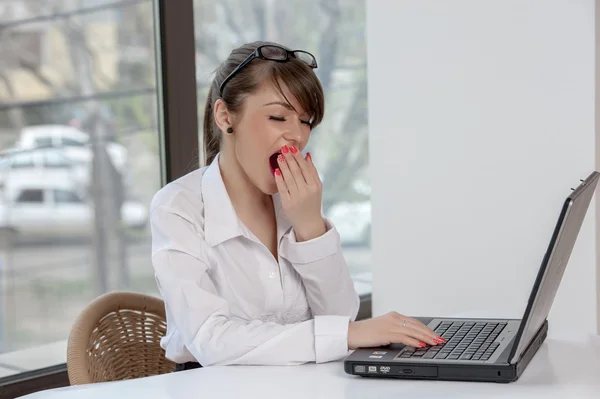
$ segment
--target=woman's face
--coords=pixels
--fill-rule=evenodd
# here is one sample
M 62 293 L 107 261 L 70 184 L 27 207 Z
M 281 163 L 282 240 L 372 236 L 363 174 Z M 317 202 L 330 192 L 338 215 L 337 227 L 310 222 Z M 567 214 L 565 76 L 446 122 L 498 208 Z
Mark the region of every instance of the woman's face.
M 277 188 L 274 177 L 274 170 L 277 166 L 276 157 L 282 150 L 282 146 L 295 146 L 299 151 L 303 150 L 308 141 L 311 130 L 310 125 L 310 117 L 291 94 L 285 85 L 281 86 L 292 107 L 271 82 L 266 82 L 255 92 L 244 99 L 241 112 L 236 115 L 230 116 L 232 120 L 233 134 L 225 135 L 224 145 L 229 152 L 232 148 L 238 163 L 251 182 L 264 193 L 271 195 L 277 193 Z M 226 131 L 226 127 L 221 130 Z

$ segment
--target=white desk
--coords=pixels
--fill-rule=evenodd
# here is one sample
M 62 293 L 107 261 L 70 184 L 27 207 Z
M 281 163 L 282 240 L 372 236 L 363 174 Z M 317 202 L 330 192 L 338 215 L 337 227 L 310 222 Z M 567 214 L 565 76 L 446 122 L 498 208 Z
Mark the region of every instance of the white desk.
M 40 392 L 25 397 L 31 399 L 73 399 L 87 398 L 94 399 L 123 398 L 231 398 L 264 399 L 325 398 L 329 399 L 344 398 L 478 398 L 600 398 L 600 336 L 587 336 L 576 339 L 547 339 L 519 380 L 508 384 L 434 381 L 414 381 L 365 378 L 344 374 L 342 362 L 283 367 L 238 366 L 210 367 L 133 380 L 63 388 Z

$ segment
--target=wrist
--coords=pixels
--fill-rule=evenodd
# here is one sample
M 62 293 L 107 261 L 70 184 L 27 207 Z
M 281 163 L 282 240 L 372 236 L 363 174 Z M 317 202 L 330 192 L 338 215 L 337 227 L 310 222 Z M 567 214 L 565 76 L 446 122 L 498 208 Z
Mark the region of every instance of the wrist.
M 308 241 L 312 239 L 316 238 L 326 233 L 326 227 L 325 222 L 321 216 L 317 220 L 304 223 L 300 226 L 294 226 L 295 233 L 297 242 Z
M 355 322 L 349 322 L 348 329 L 347 340 L 348 348 L 349 350 L 353 350 L 358 349 L 358 347 L 355 343 L 354 335 L 356 326 Z

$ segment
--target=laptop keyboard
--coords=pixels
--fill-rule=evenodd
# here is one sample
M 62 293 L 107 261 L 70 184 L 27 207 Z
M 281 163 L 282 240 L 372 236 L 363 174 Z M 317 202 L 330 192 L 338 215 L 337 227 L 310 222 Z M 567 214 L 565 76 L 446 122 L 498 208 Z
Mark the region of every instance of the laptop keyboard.
M 399 358 L 445 359 L 452 360 L 463 360 L 484 361 L 488 360 L 500 344 L 494 342 L 501 332 L 506 327 L 507 323 L 503 322 L 496 323 L 490 322 L 460 322 L 462 321 L 446 322 L 441 322 L 434 330 L 436 333 L 447 341 L 445 344 L 420 348 L 407 347 L 400 353 Z

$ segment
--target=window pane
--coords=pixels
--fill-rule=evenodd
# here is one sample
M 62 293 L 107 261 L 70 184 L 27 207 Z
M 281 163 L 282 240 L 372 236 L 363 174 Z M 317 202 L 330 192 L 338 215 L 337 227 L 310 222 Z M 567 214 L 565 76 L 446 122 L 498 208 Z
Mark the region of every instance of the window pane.
M 48 147 L 52 147 L 53 146 L 53 142 L 52 137 L 40 137 L 35 139 L 35 147 L 40 148 Z
M 21 191 L 17 197 L 16 202 L 19 203 L 42 203 L 43 201 L 43 190 L 31 189 L 29 190 L 25 190 Z
M 80 198 L 72 191 L 60 190 L 55 190 L 53 191 L 54 195 L 54 201 L 59 204 L 62 203 L 80 203 L 82 202 Z
M 312 155 L 323 182 L 323 210 L 340 232 L 347 263 L 360 293 L 370 292 L 370 270 L 371 256 L 370 241 L 371 219 L 370 187 L 368 173 L 367 69 L 365 30 L 365 0 L 342 0 L 332 1 L 310 0 L 227 0 L 219 1 L 195 0 L 195 21 L 199 118 L 203 118 L 207 90 L 214 76 L 213 72 L 236 46 L 256 40 L 273 41 L 292 49 L 302 49 L 316 56 L 318 67 L 315 71 L 325 89 L 326 113 L 323 123 L 313 131 L 307 149 Z
M 0 3 L 0 23 L 17 24 L 22 20 L 31 20 L 47 18 L 54 19 L 58 13 L 88 13 L 91 11 L 97 12 L 104 8 L 111 8 L 119 1 L 111 0 L 79 0 L 73 1 L 41 0 L 2 0 Z M 103 15 L 92 16 L 88 20 L 97 19 Z
M 17 153 L 11 156 L 10 155 L 11 161 L 11 168 L 32 168 L 35 166 L 34 161 L 34 155 L 30 152 L 26 152 L 22 153 Z
M 62 145 L 67 146 L 78 146 L 76 147 L 84 146 L 85 144 L 85 142 L 80 141 L 76 140 L 66 137 L 62 137 L 61 139 Z
M 54 151 L 49 150 L 44 152 L 43 161 L 43 167 L 50 168 L 67 168 L 71 166 L 71 163 L 69 162 L 69 158 L 61 154 L 60 150 Z
M 0 206 L 12 206 L 21 190 L 20 211 L 8 212 L 9 218 L 1 220 L 0 231 L 17 231 L 16 236 L 0 235 L 0 377 L 66 362 L 66 341 L 75 318 L 92 299 L 108 291 L 125 290 L 157 295 L 150 256 L 150 233 L 147 222 L 149 202 L 161 185 L 161 160 L 159 154 L 157 75 L 154 15 L 153 0 L 127 1 L 101 0 L 53 1 L 21 0 L 0 2 L 0 20 L 3 25 L 0 43 L 0 153 L 7 154 L 19 168 L 3 169 L 1 175 Z M 40 201 L 42 189 L 49 194 L 43 207 L 26 205 L 21 200 Z M 30 154 L 36 154 L 35 170 Z M 38 149 L 54 143 L 52 148 Z M 11 154 L 18 149 L 22 152 L 18 155 Z

